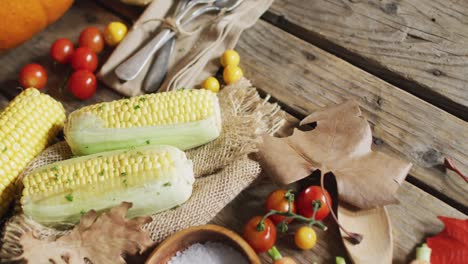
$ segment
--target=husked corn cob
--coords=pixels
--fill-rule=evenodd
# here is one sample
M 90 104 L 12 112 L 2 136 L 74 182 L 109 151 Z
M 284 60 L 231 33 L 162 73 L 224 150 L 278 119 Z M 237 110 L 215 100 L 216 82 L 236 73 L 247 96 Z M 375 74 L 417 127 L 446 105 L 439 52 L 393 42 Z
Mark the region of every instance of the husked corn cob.
M 159 212 L 181 204 L 191 196 L 194 179 L 192 162 L 186 158 L 185 153 L 173 146 L 145 146 L 127 150 L 119 150 L 79 157 L 51 164 L 35 170 L 23 179 L 24 187 L 21 202 L 24 213 L 37 221 L 46 225 L 52 225 L 65 222 L 78 222 L 81 214 L 92 209 L 99 211 L 118 205 L 123 201 L 132 202 L 133 206 L 127 214 L 131 217 Z
M 218 99 L 215 93 L 207 90 L 181 90 L 147 95 L 87 106 L 71 113 L 65 127 L 65 137 L 75 155 L 91 154 L 106 151 L 138 146 L 160 144 L 172 145 L 184 150 L 204 144 L 218 137 L 221 130 L 221 117 Z
M 37 89 L 29 88 L 20 93 L 0 114 L 0 217 L 4 214 L 13 198 L 13 188 L 15 179 L 31 160 L 43 150 L 57 134 L 63 126 L 66 117 L 64 108 L 61 104 L 46 94 L 40 93 Z

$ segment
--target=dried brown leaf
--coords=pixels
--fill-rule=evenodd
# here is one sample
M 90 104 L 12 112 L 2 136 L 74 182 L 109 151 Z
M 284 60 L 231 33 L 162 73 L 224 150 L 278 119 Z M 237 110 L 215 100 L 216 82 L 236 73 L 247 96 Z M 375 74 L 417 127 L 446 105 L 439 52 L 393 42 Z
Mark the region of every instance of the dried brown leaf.
M 405 162 L 382 153 L 371 150 L 372 138 L 372 132 L 367 121 L 362 115 L 357 102 L 350 101 L 343 104 L 327 108 L 313 113 L 302 120 L 301 125 L 316 123 L 316 128 L 310 131 L 295 130 L 292 136 L 284 138 L 277 138 L 265 135 L 258 154 L 259 160 L 264 170 L 275 180 L 283 184 L 294 182 L 311 174 L 315 170 L 320 169 L 322 173 L 332 172 L 337 179 L 339 198 L 359 208 L 370 208 L 395 202 L 395 193 L 411 168 L 411 163 Z
M 153 243 L 149 236 L 149 234 L 141 229 L 142 225 L 150 222 L 152 217 L 140 217 L 132 219 L 126 219 L 125 216 L 128 210 L 133 204 L 125 202 L 120 205 L 113 208 L 99 216 L 95 211 L 91 211 L 85 214 L 81 219 L 80 223 L 68 234 L 61 237 L 54 241 L 45 241 L 37 239 L 32 232 L 25 233 L 19 240 L 24 253 L 19 258 L 25 260 L 29 263 L 41 264 L 60 263 L 81 264 L 88 260 L 92 263 L 97 264 L 125 264 L 122 254 L 132 254 L 141 253 Z

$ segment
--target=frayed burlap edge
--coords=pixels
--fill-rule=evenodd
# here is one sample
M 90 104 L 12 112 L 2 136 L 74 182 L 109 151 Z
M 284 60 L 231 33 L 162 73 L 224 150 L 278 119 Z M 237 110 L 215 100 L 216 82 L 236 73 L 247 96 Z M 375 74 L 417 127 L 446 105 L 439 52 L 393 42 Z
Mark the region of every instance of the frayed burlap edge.
M 155 242 L 159 242 L 168 236 L 181 229 L 207 223 L 226 205 L 232 200 L 260 174 L 261 169 L 258 163 L 248 158 L 248 154 L 257 151 L 257 146 L 260 140 L 260 135 L 265 133 L 272 134 L 278 130 L 284 123 L 283 114 L 278 105 L 269 103 L 260 97 L 256 90 L 247 79 L 243 79 L 238 82 L 223 89 L 219 94 L 223 123 L 223 131 L 220 137 L 214 141 L 195 149 L 187 151 L 187 156 L 193 161 L 195 174 L 197 178 L 194 185 L 193 195 L 186 203 L 179 207 L 152 216 L 154 220 L 143 228 L 150 232 L 151 237 Z M 19 211 L 6 223 L 2 235 L 2 247 L 0 251 L 0 262 L 17 258 L 22 252 L 19 240 L 24 233 L 32 231 L 38 238 L 45 240 L 53 240 L 69 232 L 46 227 L 28 218 Z M 33 161 L 24 171 L 19 180 L 36 168 L 57 161 L 69 158 L 71 153 L 65 143 L 61 142 L 47 149 Z

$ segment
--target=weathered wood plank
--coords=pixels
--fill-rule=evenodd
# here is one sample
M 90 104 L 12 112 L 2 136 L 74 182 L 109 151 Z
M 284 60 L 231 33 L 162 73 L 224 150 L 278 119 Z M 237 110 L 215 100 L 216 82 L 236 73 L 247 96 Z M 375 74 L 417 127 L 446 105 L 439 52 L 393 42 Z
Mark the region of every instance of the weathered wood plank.
M 421 98 L 466 120 L 468 119 L 468 92 L 466 83 L 468 79 L 468 1 L 448 0 L 427 1 L 423 0 L 374 0 L 364 1 L 320 0 L 316 1 L 302 0 L 277 0 L 264 18 L 278 26 L 326 50 L 331 52 Z
M 280 34 L 275 36 L 264 36 L 272 32 L 278 34 L 279 30 L 273 29 L 264 23 L 260 23 L 254 29 L 247 31 L 239 46 L 242 57 L 242 66 L 246 71 L 246 75 L 267 92 L 282 89 L 290 89 L 290 96 L 296 100 L 298 96 L 294 86 L 306 87 L 305 84 L 323 82 L 323 87 L 331 82 L 333 72 L 321 76 L 323 69 L 316 74 L 311 71 L 318 67 L 307 59 L 316 56 L 325 69 L 344 65 L 352 70 L 342 77 L 338 75 L 334 77 L 341 82 L 348 77 L 355 86 L 346 85 L 342 87 L 354 90 L 352 94 L 361 91 L 355 79 L 363 78 L 365 83 L 374 89 L 382 83 L 371 76 L 363 73 L 335 58 L 322 52 L 316 52 L 315 48 L 289 36 L 287 38 Z M 395 240 L 402 244 L 396 244 L 395 263 L 405 263 L 408 254 L 425 235 L 434 233 L 440 230 L 441 226 L 435 219 L 435 215 L 440 214 L 459 217 L 465 217 L 452 208 L 417 188 L 405 183 L 399 193 L 399 198 L 404 204 L 388 207 L 395 229 Z M 87 1 L 79 1 L 71 11 L 51 29 L 38 35 L 47 40 L 36 40 L 15 50 L 13 55 L 9 54 L 0 58 L 0 65 L 10 65 L 0 69 L 0 83 L 9 84 L 9 92 L 17 85 L 10 81 L 23 65 L 36 58 L 43 62 L 48 60 L 44 55 L 55 37 L 64 36 L 76 39 L 79 32 L 70 32 L 70 27 L 81 28 L 82 20 L 89 16 L 97 15 L 96 25 L 102 25 L 115 18 L 112 14 L 108 14 Z M 274 187 L 270 184 L 264 183 L 250 187 L 220 213 L 214 221 L 240 232 L 242 226 L 249 217 L 263 209 L 263 200 Z M 286 238 L 279 241 L 280 251 L 293 256 L 302 263 L 309 263 L 313 260 L 322 263 L 329 262 L 333 256 L 345 254 L 338 237 L 337 228 L 332 228 L 325 234 L 320 234 L 321 240 L 314 250 L 305 252 L 295 250 L 291 239 Z M 332 85 L 330 95 L 325 88 L 309 89 L 303 88 L 301 95 L 307 98 L 291 104 L 291 109 L 303 114 L 323 105 L 338 102 L 347 97 L 349 92 L 341 90 Z M 69 111 L 84 104 L 120 97 L 110 90 L 101 88 L 96 96 L 91 101 L 79 102 L 70 98 L 62 100 Z M 373 121 L 385 127 L 387 123 L 376 122 L 381 119 L 386 120 L 386 115 L 370 113 L 384 111 L 367 106 L 366 114 L 373 117 Z M 61 80 L 56 80 L 49 88 L 48 93 L 57 92 L 57 87 Z M 392 152 L 386 140 L 379 148 Z M 258 41 L 269 41 L 260 46 L 250 38 L 258 38 Z M 369 101 L 372 106 L 373 92 L 367 92 Z M 258 47 L 250 51 L 246 50 L 254 42 Z M 433 121 L 444 120 L 447 116 L 443 114 Z M 292 46 L 282 47 L 280 42 L 286 41 Z M 383 99 L 393 103 L 383 92 L 377 89 L 383 94 Z M 272 93 L 277 98 L 287 103 L 282 97 Z M 311 101 L 310 97 L 318 97 L 317 101 Z M 281 64 L 286 64 L 287 69 L 280 68 Z M 448 126 L 454 120 L 447 118 Z M 396 89 L 390 85 L 382 88 Z M 351 74 L 356 74 L 356 78 L 349 78 Z M 415 100 L 410 100 L 406 105 L 410 105 Z M 395 119 L 401 117 L 398 111 Z M 301 49 L 304 53 L 292 49 Z M 1 89 L 5 89 L 5 85 L 0 85 Z M 401 136 L 406 137 L 403 130 Z M 255 56 L 250 53 L 260 53 Z M 426 107 L 421 110 L 431 109 Z M 69 18 L 73 22 L 67 22 Z M 338 70 L 338 74 L 344 74 Z
M 444 225 L 435 217 L 439 215 L 461 218 L 466 218 L 467 216 L 429 194 L 405 181 L 397 194 L 399 204 L 387 206 L 393 229 L 394 246 L 393 263 L 409 263 L 414 256 L 415 247 L 424 241 L 427 236 L 433 235 L 441 231 Z M 251 217 L 264 213 L 264 206 L 265 200 L 269 193 L 279 187 L 271 183 L 265 176 L 244 191 L 215 217 L 212 222 L 232 229 L 241 234 L 243 226 Z M 326 223 L 330 230 L 324 232 L 317 229 L 318 243 L 311 251 L 301 251 L 296 248 L 293 241 L 293 232 L 289 232 L 284 237 L 278 240 L 278 247 L 283 254 L 291 256 L 301 263 L 334 263 L 334 256 L 346 256 L 346 250 L 341 242 L 338 226 L 328 217 Z M 281 137 L 290 135 L 294 127 L 298 124 L 298 120 L 291 115 L 287 115 L 287 123 L 277 135 Z M 261 255 L 264 262 L 271 263 L 267 255 Z M 292 231 L 301 224 L 291 225 Z M 288 186 L 294 189 L 296 186 Z
M 398 198 L 402 204 L 387 206 L 392 224 L 394 240 L 394 252 L 393 263 L 399 263 L 404 264 L 409 263 L 414 254 L 415 247 L 423 242 L 425 238 L 441 231 L 444 225 L 435 217 L 441 215 L 466 219 L 467 216 L 409 183 L 405 182 L 398 192 Z M 263 213 L 265 200 L 268 194 L 278 187 L 265 180 L 250 187 L 243 192 L 219 213 L 212 222 L 232 229 L 242 234 L 243 225 L 252 217 Z M 338 228 L 331 220 L 327 218 L 328 231 L 324 232 L 318 231 L 318 243 L 312 250 L 306 251 L 298 250 L 294 245 L 292 231 L 278 240 L 278 247 L 283 255 L 290 255 L 300 263 L 331 263 L 336 255 L 346 256 L 346 252 L 340 240 Z M 267 255 L 261 254 L 265 263 L 271 263 Z
M 442 215 L 461 218 L 466 218 L 467 216 L 409 183 L 405 182 L 397 193 L 400 204 L 387 206 L 392 223 L 394 239 L 394 252 L 393 263 L 408 263 L 413 256 L 415 247 L 422 242 L 428 236 L 438 233 L 444 227 L 435 216 Z M 217 216 L 212 222 L 232 228 L 241 234 L 243 226 L 250 217 L 261 214 L 264 209 L 264 202 L 268 194 L 278 187 L 270 183 L 267 179 L 263 179 L 246 190 L 224 209 Z M 278 241 L 279 249 L 285 254 L 293 257 L 301 263 L 311 263 L 315 261 L 319 263 L 331 263 L 336 255 L 347 256 L 341 241 L 337 225 L 333 223 L 330 218 L 326 222 L 330 229 L 326 232 L 318 231 L 319 241 L 312 251 L 303 251 L 296 249 L 292 238 L 293 232 L 290 232 Z M 289 123 L 284 130 L 280 132 L 280 136 L 285 136 L 291 133 L 291 128 L 299 121 L 292 116 L 288 116 Z M 266 255 L 262 255 L 262 259 L 268 263 L 272 263 Z M 299 225 L 294 225 L 291 230 L 295 229 Z
M 441 166 L 444 156 L 453 157 L 463 171 L 468 171 L 468 143 L 465 138 L 468 133 L 468 124 L 461 120 L 355 67 L 344 61 L 265 22 L 259 21 L 253 28 L 244 32 L 236 48 L 241 54 L 241 64 L 247 77 L 252 79 L 255 85 L 278 100 L 293 112 L 305 115 L 318 108 L 351 99 L 356 99 L 373 126 L 375 141 L 374 148 L 413 162 L 412 176 L 437 191 L 440 197 L 447 200 L 464 212 L 468 212 L 468 185 L 454 174 L 446 173 Z
M 29 63 L 39 63 L 45 67 L 48 73 L 49 80 L 44 91 L 50 94 L 55 98 L 63 103 L 67 111 L 69 112 L 84 105 L 103 101 L 107 101 L 123 97 L 112 90 L 106 88 L 102 85 L 99 85 L 96 95 L 92 98 L 85 101 L 81 101 L 74 98 L 66 89 L 62 89 L 66 77 L 69 72 L 68 66 L 58 65 L 54 65 L 49 55 L 49 50 L 52 43 L 58 38 L 65 37 L 76 42 L 82 29 L 90 25 L 103 29 L 108 22 L 112 21 L 119 20 L 116 16 L 101 8 L 91 1 L 76 1 L 72 8 L 58 21 L 40 33 L 24 44 L 0 56 L 0 93 L 4 94 L 10 99 L 22 90 L 18 88 L 17 76 L 20 70 L 23 66 Z M 101 62 L 105 60 L 106 54 L 100 55 Z
M 144 11 L 145 7 L 137 6 L 133 6 L 126 4 L 123 3 L 119 0 L 95 0 L 99 5 L 116 14 L 126 20 L 131 21 L 136 21 L 142 12 Z

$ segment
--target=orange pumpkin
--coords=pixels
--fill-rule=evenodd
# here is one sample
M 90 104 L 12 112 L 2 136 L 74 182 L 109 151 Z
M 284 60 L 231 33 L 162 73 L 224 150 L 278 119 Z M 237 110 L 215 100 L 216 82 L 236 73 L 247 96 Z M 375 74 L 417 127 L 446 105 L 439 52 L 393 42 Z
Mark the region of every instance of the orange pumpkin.
M 37 33 L 44 29 L 48 25 L 52 23 L 62 16 L 69 8 L 73 2 L 73 0 L 0 0 L 0 52 L 18 45 L 27 40 Z

